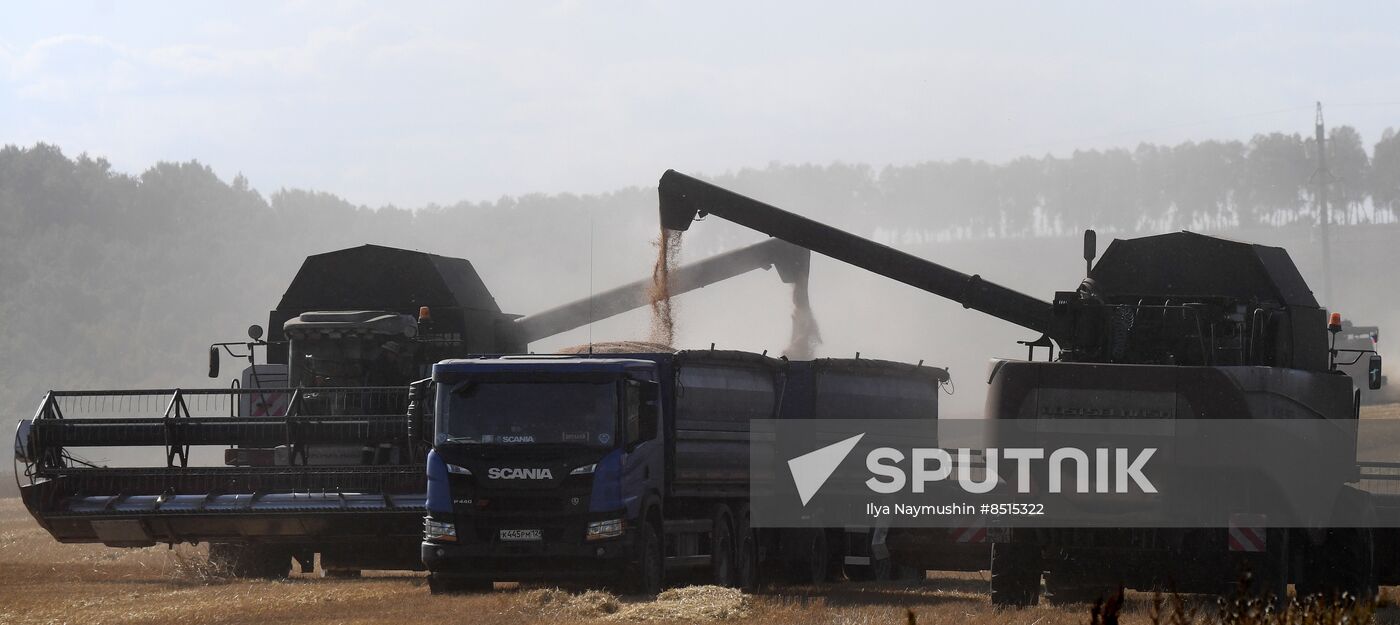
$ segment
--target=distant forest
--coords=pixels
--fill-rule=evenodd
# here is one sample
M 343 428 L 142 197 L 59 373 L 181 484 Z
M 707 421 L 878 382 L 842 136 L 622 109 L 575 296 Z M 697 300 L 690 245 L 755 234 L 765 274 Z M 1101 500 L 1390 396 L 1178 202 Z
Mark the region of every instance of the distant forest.
M 1230 141 L 1189 142 L 1174 146 L 1140 145 L 1135 150 L 1077 151 L 1067 157 L 1024 157 L 1000 164 L 969 160 L 930 162 L 874 170 L 862 165 L 800 166 L 775 165 L 716 177 L 718 183 L 742 188 L 802 188 L 803 210 L 818 215 L 861 209 L 883 228 L 951 232 L 974 237 L 1036 236 L 1093 227 L 1128 233 L 1187 229 L 1207 231 L 1246 227 L 1320 223 L 1315 198 L 1318 187 L 1316 141 L 1297 134 L 1274 133 L 1256 136 L 1248 142 Z M 1353 127 L 1332 128 L 1327 143 L 1331 224 L 1395 223 L 1400 216 L 1400 134 L 1388 128 L 1369 151 Z
M 552 250 L 569 250 L 570 259 L 587 259 L 589 244 L 608 253 L 598 255 L 599 287 L 644 275 L 656 229 L 654 189 L 637 187 L 593 195 L 534 195 L 416 208 L 356 206 L 330 193 L 284 188 L 264 197 L 240 174 L 227 181 L 199 162 L 159 163 L 139 174 L 118 172 L 101 156 L 67 156 L 55 145 L 0 148 L 0 422 L 0 427 L 29 414 L 47 388 L 199 385 L 203 349 L 214 340 L 237 340 L 248 323 L 263 322 L 305 255 L 372 242 L 470 258 L 490 284 L 506 310 L 526 313 L 564 300 L 529 283 L 531 279 L 587 280 L 592 271 Z M 1074 234 L 1085 226 L 1121 233 L 1301 226 L 1318 223 L 1315 142 L 1298 134 L 1272 133 L 1244 141 L 1210 141 L 1022 158 L 1003 163 L 962 160 L 874 168 L 861 164 L 776 165 L 709 176 L 710 181 L 834 224 L 898 244 L 935 238 L 1012 238 Z M 1389 129 L 1369 150 L 1354 128 L 1332 128 L 1327 146 L 1331 175 L 1331 223 L 1350 226 L 1400 223 L 1400 135 Z M 706 249 L 730 246 L 738 236 L 729 231 L 695 241 Z

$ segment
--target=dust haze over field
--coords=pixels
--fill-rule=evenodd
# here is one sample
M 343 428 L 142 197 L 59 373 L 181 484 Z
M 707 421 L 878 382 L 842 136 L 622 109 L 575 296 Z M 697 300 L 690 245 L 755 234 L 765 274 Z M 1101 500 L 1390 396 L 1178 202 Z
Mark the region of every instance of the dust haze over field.
M 210 5 L 63 8 L 18 6 L 0 26 L 0 145 L 0 227 L 0 431 L 30 414 L 47 388 L 204 387 L 203 351 L 211 341 L 240 340 L 248 324 L 263 323 L 304 256 L 371 242 L 470 259 L 506 312 L 527 314 L 650 275 L 657 225 L 654 183 L 666 167 L 683 171 L 1044 299 L 1079 282 L 1078 233 L 1087 226 L 1131 236 L 1187 228 L 1287 245 L 1316 284 L 1318 272 L 1312 125 L 1315 101 L 1326 102 L 1334 189 L 1336 307 L 1360 323 L 1396 326 L 1394 295 L 1379 288 L 1377 269 L 1397 266 L 1393 244 L 1400 191 L 1400 88 L 1389 77 L 1396 9 L 1379 4 L 1364 11 L 1334 5 L 1133 7 L 1112 3 L 1018 8 L 1014 13 L 972 5 L 904 3 L 817 9 L 806 4 L 585 6 L 564 2 L 543 5 L 427 4 L 414 8 L 296 3 L 243 11 Z M 828 259 L 815 258 L 809 288 L 812 317 L 794 313 L 794 291 L 760 271 L 675 299 L 676 345 L 781 352 L 821 335 L 816 355 L 892 358 L 950 367 L 957 391 L 946 403 L 947 414 L 975 415 L 987 358 L 1019 355 L 1030 333 Z M 531 345 L 538 352 L 596 341 L 648 338 L 648 311 L 637 311 Z M 755 241 L 761 237 L 712 219 L 686 233 L 682 263 Z
M 282 189 L 266 199 L 241 178 L 228 182 L 201 164 L 160 164 L 135 177 L 95 159 L 64 157 L 55 146 L 0 149 L 0 244 L 1 353 L 24 355 L 0 361 L 0 428 L 12 433 L 15 420 L 32 415 L 45 389 L 223 386 L 204 377 L 205 349 L 213 341 L 240 340 L 248 324 L 262 324 L 306 255 L 373 242 L 470 259 L 504 311 L 525 315 L 653 274 L 656 259 L 657 201 L 654 187 L 636 187 L 601 195 L 530 196 L 415 210 L 358 208 L 330 194 Z M 1156 192 L 1144 187 L 1069 205 L 1054 194 L 1063 179 L 1089 171 L 1091 184 L 1112 187 L 1119 165 L 1095 171 L 1105 155 L 1043 160 L 1026 204 L 997 208 L 985 200 L 1015 181 L 1020 164 L 978 166 L 1000 176 L 953 178 L 965 165 L 932 162 L 878 172 L 860 165 L 777 166 L 710 177 L 716 183 L 1044 300 L 1078 284 L 1084 272 L 1076 222 L 1100 228 L 1100 250 L 1115 236 L 1136 236 L 1186 227 L 1287 248 L 1315 290 L 1321 291 L 1320 241 L 1304 176 L 1279 175 L 1293 184 L 1295 200 L 1278 208 L 1249 185 L 1278 185 L 1273 179 L 1232 183 L 1238 188 L 1195 208 L 1186 201 L 1198 192 L 1189 186 L 1166 188 L 1183 199 L 1165 205 L 1166 221 L 1144 222 Z M 815 254 L 807 294 L 822 341 L 815 355 L 919 361 L 951 369 L 954 395 L 944 398 L 944 415 L 975 416 L 982 407 L 988 358 L 1025 356 L 1017 341 L 1037 338 L 1022 328 L 964 309 L 958 304 Z M 1400 266 L 1393 197 L 1382 176 L 1360 176 L 1376 187 L 1334 210 L 1332 257 L 1334 307 L 1359 324 L 1382 326 L 1381 352 L 1400 363 L 1385 328 L 1400 327 L 1400 296 L 1385 284 L 1383 268 Z M 794 293 L 772 270 L 754 272 L 674 298 L 676 347 L 745 349 L 780 354 L 793 343 Z M 652 312 L 644 308 L 534 343 L 531 350 L 546 352 L 593 341 L 646 340 L 651 334 Z M 679 262 L 689 262 L 764 239 L 762 235 L 711 217 L 685 232 Z M 1394 186 L 1400 189 L 1400 138 L 1376 144 L 1371 169 L 1396 167 Z M 123 461 L 118 453 L 91 453 L 95 461 Z M 1145 169 L 1150 163 L 1141 150 L 1127 161 Z M 1236 223 L 1211 226 L 1211 216 L 1232 215 Z M 1262 141 L 1238 148 L 1250 155 L 1266 150 Z

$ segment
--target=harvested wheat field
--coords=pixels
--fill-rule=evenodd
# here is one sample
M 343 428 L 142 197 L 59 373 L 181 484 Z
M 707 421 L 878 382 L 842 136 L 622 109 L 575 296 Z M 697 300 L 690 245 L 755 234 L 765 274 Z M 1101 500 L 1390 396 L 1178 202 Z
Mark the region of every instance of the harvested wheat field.
M 824 623 L 904 623 L 911 608 L 922 623 L 1079 623 L 1087 620 L 1087 609 L 1065 610 L 1040 608 L 1019 612 L 994 612 L 981 590 L 987 585 L 980 575 L 944 576 L 917 584 L 862 585 L 844 584 L 751 595 L 709 586 L 672 589 L 653 600 L 617 596 L 604 592 L 570 592 L 549 588 L 530 588 L 456 597 L 431 597 L 421 576 L 391 573 L 357 579 L 323 579 L 311 575 L 277 582 L 218 579 L 201 568 L 202 550 L 193 547 L 129 549 L 57 544 L 32 520 L 16 498 L 0 500 L 0 623 L 140 623 L 161 624 L 294 622 L 299 623 L 432 623 L 436 624 L 661 622 Z
M 1388 403 L 1390 404 L 1363 405 L 1361 409 L 1361 418 L 1366 419 L 1400 419 L 1400 403 Z
M 1001 611 L 992 608 L 985 593 L 985 574 L 936 574 L 918 582 L 778 588 L 752 595 L 713 586 L 689 586 L 666 591 L 656 598 L 620 597 L 601 591 L 568 591 L 552 588 L 499 589 L 491 593 L 448 597 L 430 596 L 421 575 L 387 572 L 358 579 L 323 579 L 311 574 L 283 581 L 228 580 L 211 574 L 203 565 L 203 550 L 195 547 L 127 549 L 57 544 L 32 520 L 17 499 L 0 499 L 0 624 L 116 624 L 358 623 L 431 624 L 611 623 L 888 624 L 917 623 L 1065 625 L 1090 622 L 1089 605 Z M 1151 595 L 1129 592 L 1121 622 L 1150 623 Z M 1214 600 L 1194 599 L 1188 602 L 1203 615 L 1215 613 Z M 1400 610 L 1384 608 L 1377 622 L 1400 622 Z

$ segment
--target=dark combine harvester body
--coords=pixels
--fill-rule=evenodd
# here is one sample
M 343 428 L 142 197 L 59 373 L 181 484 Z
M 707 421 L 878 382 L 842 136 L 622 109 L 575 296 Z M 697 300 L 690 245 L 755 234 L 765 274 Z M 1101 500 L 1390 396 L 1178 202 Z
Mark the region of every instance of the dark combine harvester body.
M 1349 435 L 1353 450 L 1359 397 L 1351 378 L 1335 369 L 1327 316 L 1285 250 L 1184 232 L 1113 241 L 1076 290 L 1057 292 L 1048 303 L 669 170 L 659 184 L 661 225 L 670 230 L 686 230 L 695 218 L 711 214 L 930 292 L 1036 332 L 1040 338 L 1025 342 L 1032 360 L 994 362 L 989 379 L 986 417 L 1002 419 L 1037 419 L 1081 416 L 1174 419 L 1306 419 L 1307 441 Z M 1037 601 L 1042 577 L 1056 600 L 1089 599 L 1121 581 L 1133 588 L 1172 582 L 1178 590 L 1217 592 L 1233 585 L 1241 567 L 1253 569 L 1258 587 L 1273 593 L 1291 580 L 1303 590 L 1369 592 L 1378 573 L 1393 577 L 1394 567 L 1372 568 L 1370 552 L 1378 538 L 1368 529 L 1270 530 L 1268 548 L 1256 554 L 1227 549 L 1226 530 L 1113 530 L 1019 529 L 996 533 L 991 560 L 993 602 L 1022 605 Z M 1334 501 L 1314 502 L 1324 509 L 1374 505 L 1370 495 L 1346 485 L 1359 477 L 1354 457 L 1323 468 L 1336 485 Z M 1372 354 L 1368 376 L 1379 383 L 1379 358 Z M 932 561 L 910 551 L 897 552 L 896 558 Z M 906 544 L 937 544 L 926 537 L 911 537 Z M 1033 361 L 1037 347 L 1049 352 L 1049 360 Z M 1086 239 L 1085 260 L 1093 260 L 1092 239 Z
M 142 547 L 161 542 L 210 542 L 210 556 L 241 576 L 285 575 L 293 558 L 309 568 L 316 553 L 328 574 L 351 574 L 364 568 L 421 568 L 419 554 L 426 484 L 423 463 L 431 444 L 432 424 L 421 406 L 409 405 L 408 384 L 429 376 L 434 362 L 473 355 L 524 352 L 528 343 L 645 305 L 651 280 L 642 280 L 531 316 L 505 314 L 469 261 L 394 248 L 367 245 L 308 257 L 269 319 L 270 336 L 263 342 L 261 328 L 250 328 L 250 341 L 212 345 L 209 376 L 218 377 L 220 352 L 249 359 L 239 379 L 227 388 L 49 392 L 32 420 L 22 421 L 15 440 L 24 502 L 38 522 L 59 541 Z M 677 294 L 753 270 L 775 267 L 785 282 L 804 276 L 809 253 L 779 241 L 768 241 L 676 269 L 671 288 Z M 100 466 L 81 459 L 95 448 L 141 448 L 145 456 L 122 467 Z M 267 364 L 253 364 L 254 350 L 265 350 Z M 114 451 L 124 459 L 134 457 L 131 451 Z

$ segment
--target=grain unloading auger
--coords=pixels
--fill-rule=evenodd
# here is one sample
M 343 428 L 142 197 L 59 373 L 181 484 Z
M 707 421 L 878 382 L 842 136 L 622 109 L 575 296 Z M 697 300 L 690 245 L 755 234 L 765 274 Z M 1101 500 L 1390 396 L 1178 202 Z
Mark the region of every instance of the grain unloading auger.
M 1380 385 L 1380 357 L 1367 350 L 1344 350 L 1329 344 L 1343 326 L 1335 314 L 1330 321 L 1285 250 L 1184 232 L 1113 241 L 1077 288 L 1043 301 L 768 205 L 674 171 L 666 171 L 659 184 L 661 226 L 684 231 L 697 216 L 713 215 L 935 294 L 1041 334 L 1025 345 L 1048 348 L 1049 361 L 997 361 L 991 369 L 985 412 L 989 419 L 1117 418 L 1258 420 L 1305 457 L 1314 449 L 1349 449 L 1313 464 L 1307 479 L 1328 485 L 1332 496 L 1326 501 L 1288 502 L 1296 518 L 1362 518 L 1373 513 L 1380 500 L 1351 486 L 1367 468 L 1355 460 L 1359 392 L 1336 364 L 1369 355 L 1368 386 Z M 1057 600 L 1090 599 L 1120 583 L 1141 589 L 1168 582 L 1183 592 L 1218 592 L 1233 586 L 1243 568 L 1253 571 L 1257 589 L 1276 594 L 1289 582 L 1298 584 L 1300 595 L 1318 591 L 1371 592 L 1375 581 L 1400 582 L 1400 562 L 1372 568 L 1372 547 L 1382 538 L 1367 528 L 1344 527 L 1310 530 L 1269 527 L 1266 538 L 1247 549 L 1240 548 L 1222 529 L 1156 530 L 1017 529 L 999 534 L 991 559 L 993 603 L 1023 605 L 1037 601 L 1042 578 Z M 1236 460 L 1231 441 L 1192 441 L 1189 447 L 1200 452 L 1176 463 L 1206 480 Z M 1259 501 L 1260 493 L 1288 493 L 1291 484 L 1263 480 L 1239 484 L 1239 502 Z M 1085 261 L 1094 261 L 1092 238 L 1086 236 Z M 1383 538 L 1391 546 L 1400 540 L 1392 531 Z
M 424 423 L 422 406 L 410 402 L 409 382 L 426 378 L 433 362 L 472 355 L 524 352 L 528 343 L 648 304 L 651 280 L 642 280 L 528 317 L 503 314 L 469 261 L 398 249 L 369 245 L 308 257 L 269 319 L 269 340 L 255 326 L 248 341 L 211 346 L 210 375 L 217 378 L 220 352 L 248 358 L 249 365 L 231 387 L 206 389 L 51 391 L 32 418 L 21 423 L 14 442 L 23 501 L 38 522 L 60 542 L 99 542 L 114 546 L 143 546 L 163 542 L 210 542 L 210 556 L 241 576 L 285 575 L 293 557 L 308 568 L 319 553 L 323 570 L 333 573 L 372 568 L 418 568 L 425 485 L 422 461 L 430 445 L 431 423 Z M 755 269 L 775 268 L 788 283 L 805 273 L 809 252 L 779 241 L 767 241 L 677 268 L 672 275 L 672 294 L 691 291 Z M 114 458 L 109 467 L 82 459 L 94 455 Z M 265 350 L 267 364 L 253 364 L 253 350 Z
M 659 187 L 661 226 L 669 230 L 686 230 L 697 216 L 714 215 L 798 246 L 956 301 L 962 305 L 1044 334 L 1052 334 L 1051 304 L 983 280 L 977 275 L 970 276 L 915 256 L 752 199 L 669 169 L 662 177 Z

